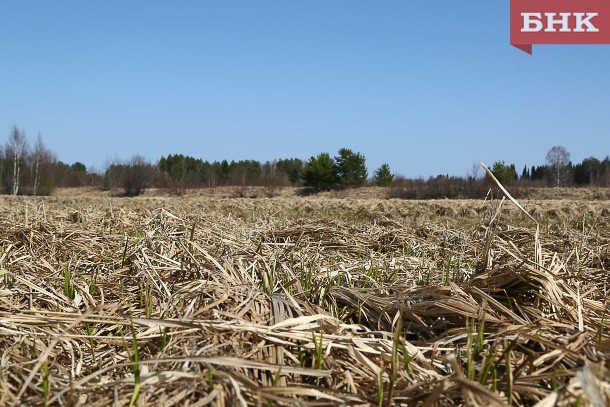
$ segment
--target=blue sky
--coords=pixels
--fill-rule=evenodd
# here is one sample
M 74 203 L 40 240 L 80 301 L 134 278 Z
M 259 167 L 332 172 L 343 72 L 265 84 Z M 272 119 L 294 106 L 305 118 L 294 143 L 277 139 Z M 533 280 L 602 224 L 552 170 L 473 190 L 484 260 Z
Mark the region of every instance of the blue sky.
M 6 140 L 13 124 L 24 129 L 32 141 L 40 131 L 45 142 L 63 162 L 80 161 L 100 171 L 107 162 L 140 154 L 153 161 L 169 153 L 183 153 L 208 160 L 302 158 L 347 147 L 365 154 L 370 172 L 386 161 L 394 172 L 410 177 L 444 174 L 467 175 L 474 163 L 501 160 L 518 165 L 541 164 L 552 145 L 565 145 L 575 162 L 591 155 L 602 158 L 610 153 L 610 45 L 535 45 L 533 57 L 509 45 L 509 1 L 474 0 L 469 2 L 325 0 L 197 1 L 66 1 L 0 0 L 0 140 Z

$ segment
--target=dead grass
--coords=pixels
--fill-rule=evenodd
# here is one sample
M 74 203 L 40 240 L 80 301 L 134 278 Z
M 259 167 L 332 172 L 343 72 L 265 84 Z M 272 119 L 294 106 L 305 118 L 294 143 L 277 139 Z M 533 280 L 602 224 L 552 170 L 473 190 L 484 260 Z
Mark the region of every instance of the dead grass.
M 608 310 L 607 297 L 610 232 L 607 201 L 530 201 L 522 203 L 541 227 L 537 237 L 534 222 L 509 203 L 474 201 L 410 202 L 370 198 L 317 196 L 300 198 L 284 195 L 268 199 L 187 196 L 122 199 L 84 194 L 41 199 L 3 197 L 0 201 L 0 350 L 0 405 L 343 405 L 607 405 L 610 399 Z

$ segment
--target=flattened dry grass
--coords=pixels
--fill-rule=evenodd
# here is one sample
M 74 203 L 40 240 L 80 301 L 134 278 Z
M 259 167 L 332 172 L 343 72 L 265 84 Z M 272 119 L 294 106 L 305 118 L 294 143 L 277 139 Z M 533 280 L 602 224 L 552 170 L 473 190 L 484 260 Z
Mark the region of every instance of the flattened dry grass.
M 3 197 L 0 206 L 0 405 L 389 405 L 607 405 L 610 399 L 608 309 L 609 226 L 599 206 L 571 217 L 543 218 L 539 235 L 532 221 L 506 202 L 419 202 L 305 198 L 249 199 L 193 198 L 115 199 L 100 197 L 30 199 Z

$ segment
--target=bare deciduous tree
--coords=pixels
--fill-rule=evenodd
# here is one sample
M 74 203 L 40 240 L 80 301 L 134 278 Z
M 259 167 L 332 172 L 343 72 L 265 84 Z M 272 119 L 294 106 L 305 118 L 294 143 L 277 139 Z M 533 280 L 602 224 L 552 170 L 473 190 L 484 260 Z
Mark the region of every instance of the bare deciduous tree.
M 21 162 L 23 158 L 27 153 L 27 140 L 24 131 L 19 129 L 15 126 L 12 127 L 8 142 L 5 148 L 5 156 L 7 161 L 9 161 L 12 168 L 12 174 L 10 182 L 11 190 L 10 188 L 11 194 L 16 195 L 19 193 L 20 181 L 20 176 Z
M 560 184 L 566 180 L 569 172 L 570 154 L 565 147 L 558 145 L 552 147 L 548 152 L 546 156 L 546 161 L 549 168 L 551 179 L 556 186 L 560 186 Z
M 131 159 L 129 163 L 123 166 L 121 175 L 123 188 L 126 196 L 136 196 L 145 192 L 146 188 L 150 186 L 150 183 L 154 170 L 150 163 L 148 163 L 144 157 L 139 155 L 134 155 Z
M 41 177 L 44 167 L 55 161 L 54 155 L 46 146 L 43 141 L 40 132 L 37 137 L 35 145 L 30 158 L 31 161 L 30 168 L 32 179 L 32 194 L 37 195 L 41 192 L 40 185 Z

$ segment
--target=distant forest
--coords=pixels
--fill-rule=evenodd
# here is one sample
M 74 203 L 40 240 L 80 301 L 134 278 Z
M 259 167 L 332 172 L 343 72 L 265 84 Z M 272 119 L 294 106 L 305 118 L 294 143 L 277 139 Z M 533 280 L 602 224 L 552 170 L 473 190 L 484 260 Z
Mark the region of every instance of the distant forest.
M 411 199 L 442 198 L 467 198 L 483 196 L 492 184 L 480 166 L 475 166 L 466 177 L 440 175 L 426 179 L 410 179 L 393 173 L 386 162 L 369 175 L 365 156 L 348 148 L 341 148 L 334 157 L 325 152 L 307 159 L 287 158 L 264 162 L 253 160 L 226 160 L 210 162 L 199 158 L 177 154 L 167 154 L 154 163 L 136 155 L 125 161 L 110 163 L 102 173 L 89 172 L 82 162 L 68 164 L 60 161 L 44 143 L 40 135 L 33 141 L 28 140 L 24 131 L 15 126 L 11 129 L 8 140 L 0 149 L 0 186 L 2 193 L 16 195 L 49 195 L 57 187 L 97 187 L 104 190 L 120 189 L 125 196 L 135 196 L 141 194 L 148 188 L 166 189 L 176 195 L 193 188 L 212 188 L 222 186 L 261 186 L 273 191 L 288 186 L 301 187 L 309 193 L 325 190 L 361 187 L 375 185 L 388 187 L 390 196 Z M 569 152 L 563 146 L 553 146 L 545 157 L 544 164 L 527 166 L 519 170 L 512 164 L 497 160 L 490 168 L 495 177 L 504 184 L 519 188 L 566 186 L 610 187 L 610 160 L 608 156 L 602 159 L 591 156 L 576 164 L 571 161 Z

